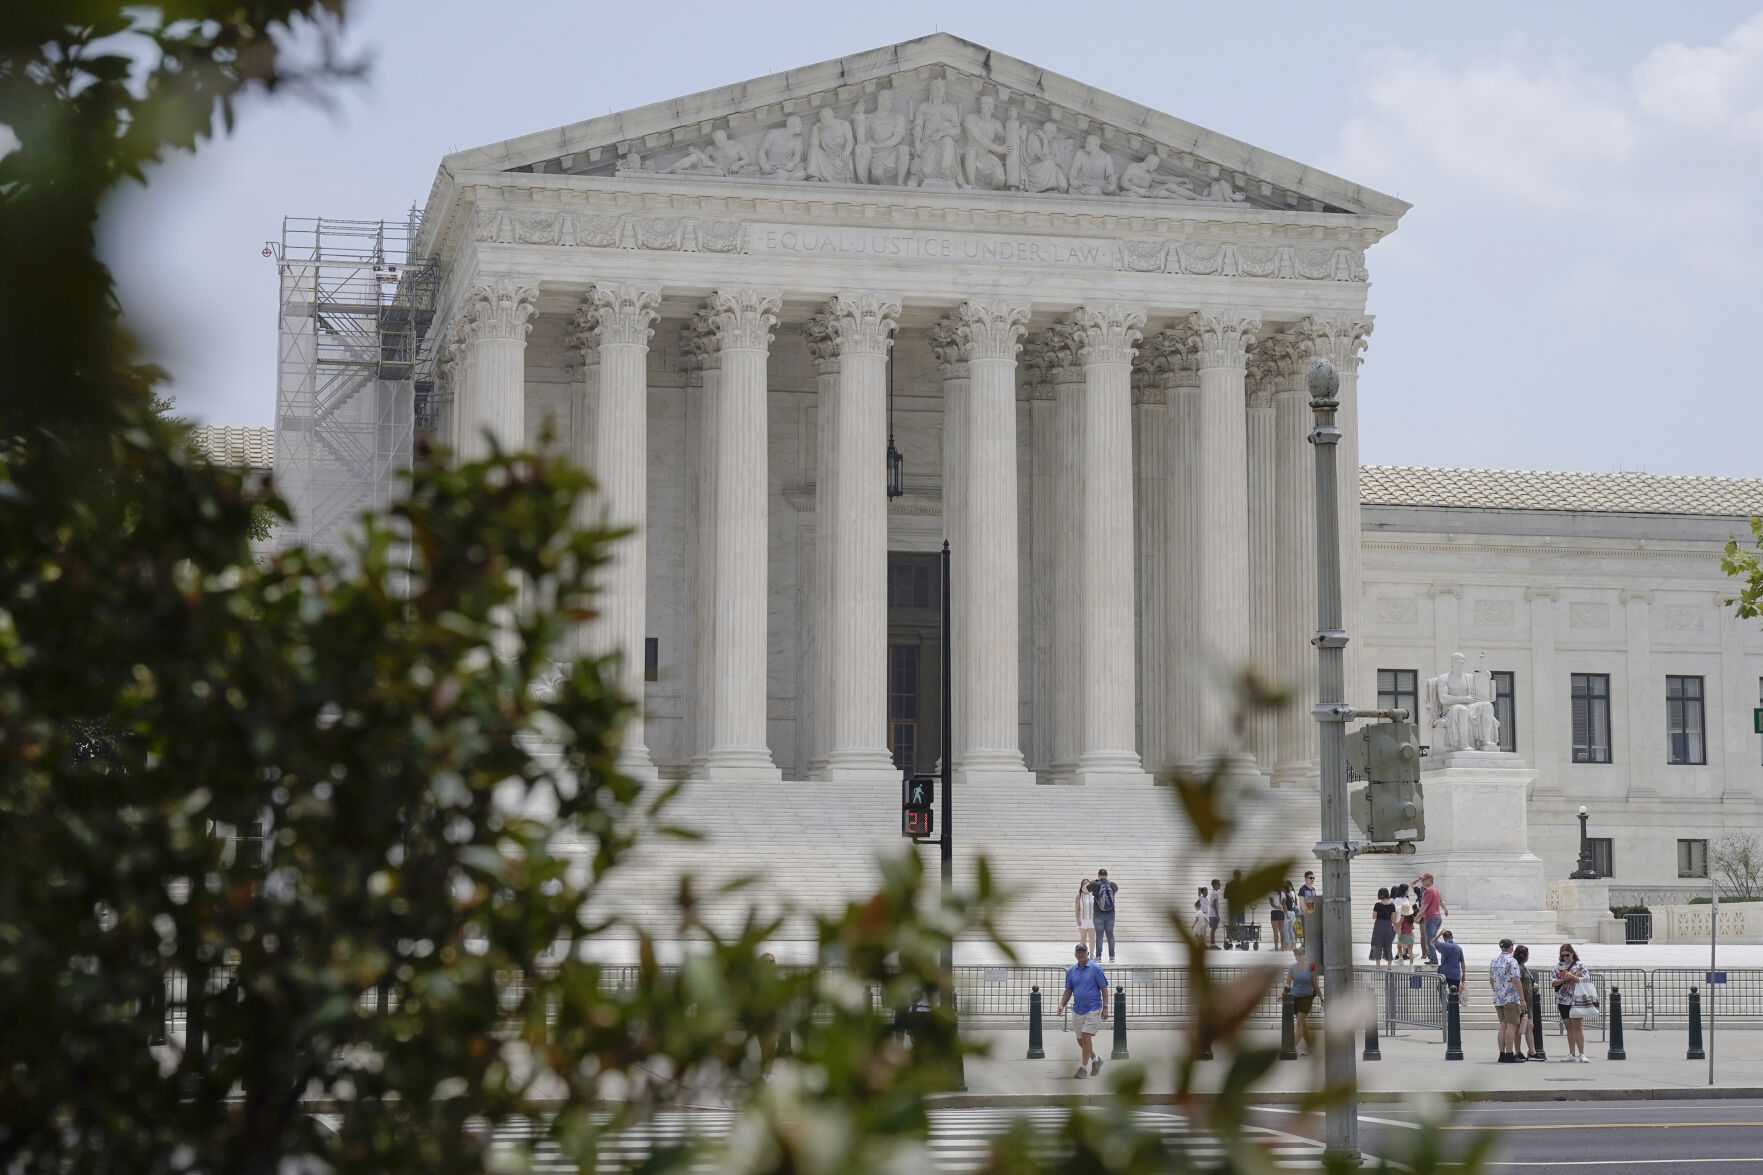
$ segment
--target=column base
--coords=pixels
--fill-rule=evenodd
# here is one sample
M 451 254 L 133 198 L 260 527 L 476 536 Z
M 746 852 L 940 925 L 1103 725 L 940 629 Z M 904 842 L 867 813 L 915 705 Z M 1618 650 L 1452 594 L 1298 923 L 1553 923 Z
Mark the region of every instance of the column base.
M 1072 782 L 1084 786 L 1149 786 L 1153 780 L 1151 774 L 1143 769 L 1137 753 L 1130 751 L 1098 751 L 1081 754 L 1073 771 Z
M 768 748 L 713 748 L 693 776 L 695 780 L 708 783 L 732 783 L 777 782 L 782 780 L 782 772 L 773 762 Z
M 956 783 L 1025 785 L 1033 786 L 1037 776 L 1027 768 L 1020 751 L 1013 749 L 984 749 L 968 751 L 958 759 L 954 766 L 953 776 Z
M 635 780 L 652 783 L 658 781 L 659 773 L 652 759 L 651 753 L 645 744 L 637 743 L 627 745 L 621 749 L 616 761 L 616 769 L 626 777 Z
M 1245 751 L 1233 751 L 1203 755 L 1190 766 L 1190 770 L 1201 775 L 1216 775 L 1219 780 L 1241 788 L 1269 787 L 1269 776 L 1261 771 L 1253 755 Z
M 899 783 L 904 774 L 893 762 L 891 755 L 885 749 L 843 749 L 833 751 L 827 762 L 810 774 L 810 780 L 845 783 Z
M 1320 773 L 1319 764 L 1313 761 L 1283 761 L 1276 764 L 1271 775 L 1271 786 L 1279 789 L 1296 788 L 1317 789 L 1320 784 Z

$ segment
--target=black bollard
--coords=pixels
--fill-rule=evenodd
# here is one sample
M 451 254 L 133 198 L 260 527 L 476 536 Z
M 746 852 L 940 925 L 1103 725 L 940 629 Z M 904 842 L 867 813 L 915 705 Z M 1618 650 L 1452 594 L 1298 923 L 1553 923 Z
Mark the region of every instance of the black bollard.
M 1037 985 L 1032 987 L 1029 1002 L 1029 1021 L 1027 1059 L 1044 1059 L 1042 996 Z
M 1282 998 L 1281 1023 L 1281 1040 L 1279 1060 L 1297 1060 L 1296 1043 L 1294 999 L 1288 991 Z
M 1462 1048 L 1459 993 L 1454 990 L 1448 992 L 1446 1014 L 1447 1040 L 1446 1044 L 1445 1061 L 1460 1061 L 1464 1059 Z
M 1706 1055 L 1703 1047 L 1701 1001 L 1697 988 L 1691 987 L 1688 996 L 1688 1048 L 1685 1059 L 1692 1060 L 1704 1060 Z
M 1622 1003 L 1619 989 L 1613 985 L 1610 991 L 1609 999 L 1610 1003 L 1608 1015 L 1608 1045 L 1607 1059 L 1613 1061 L 1627 1060 L 1623 1038 L 1622 1015 Z
M 1361 1060 L 1366 1061 L 1382 1061 L 1379 1043 L 1377 1004 L 1375 991 L 1368 989 L 1367 995 L 1371 1002 L 1371 1014 L 1364 1035 L 1364 1045 Z
M 1115 1003 L 1115 1020 L 1111 1060 L 1128 1060 L 1130 1056 L 1127 1045 L 1126 996 L 1124 985 L 1116 990 Z
M 1540 989 L 1533 988 L 1531 1002 L 1532 1040 L 1531 1059 L 1535 1061 L 1546 1061 L 1545 1036 L 1543 1027 L 1541 994 Z

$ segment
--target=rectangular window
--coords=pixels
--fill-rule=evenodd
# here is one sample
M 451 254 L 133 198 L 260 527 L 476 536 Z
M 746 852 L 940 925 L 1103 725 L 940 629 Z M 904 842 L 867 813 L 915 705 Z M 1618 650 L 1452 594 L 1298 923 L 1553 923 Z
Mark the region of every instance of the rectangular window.
M 1494 697 L 1494 709 L 1499 728 L 1499 746 L 1502 751 L 1517 752 L 1515 712 L 1515 673 L 1507 671 L 1496 671 L 1491 674 Z
M 1610 679 L 1608 674 L 1576 674 L 1571 677 L 1572 763 L 1611 763 L 1610 718 Z
M 888 572 L 888 607 L 893 608 L 929 610 L 939 608 L 940 562 L 933 557 L 895 556 L 890 557 Z
M 1666 685 L 1667 761 L 1673 765 L 1699 765 L 1706 764 L 1703 677 L 1667 675 Z
M 1600 878 L 1609 878 L 1613 876 L 1613 839 L 1593 837 L 1588 839 L 1593 870 Z
M 657 637 L 646 637 L 644 652 L 644 681 L 649 682 L 659 682 L 659 641 Z
M 920 669 L 920 646 L 903 644 L 890 646 L 889 683 L 889 742 L 895 766 L 902 771 L 916 770 Z
M 1678 877 L 1683 878 L 1706 878 L 1708 874 L 1707 858 L 1708 844 L 1707 839 L 1678 839 L 1677 845 Z
M 1379 669 L 1377 673 L 1377 709 L 1406 709 L 1409 714 L 1409 721 L 1419 722 L 1418 706 L 1417 670 Z

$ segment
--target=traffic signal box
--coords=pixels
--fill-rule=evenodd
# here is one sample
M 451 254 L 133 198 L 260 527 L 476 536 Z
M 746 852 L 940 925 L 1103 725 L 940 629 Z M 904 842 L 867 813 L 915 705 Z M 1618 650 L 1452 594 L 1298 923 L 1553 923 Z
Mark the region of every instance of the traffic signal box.
M 937 777 L 933 775 L 921 774 L 909 777 L 903 781 L 903 797 L 902 835 L 916 839 L 931 837 L 935 834 L 935 824 L 934 811 Z
M 1422 786 L 1420 782 L 1420 751 L 1417 727 L 1411 722 L 1393 721 L 1367 725 L 1347 734 L 1347 764 L 1365 783 L 1349 795 L 1349 811 L 1353 821 L 1373 844 L 1400 844 L 1407 851 L 1425 836 Z

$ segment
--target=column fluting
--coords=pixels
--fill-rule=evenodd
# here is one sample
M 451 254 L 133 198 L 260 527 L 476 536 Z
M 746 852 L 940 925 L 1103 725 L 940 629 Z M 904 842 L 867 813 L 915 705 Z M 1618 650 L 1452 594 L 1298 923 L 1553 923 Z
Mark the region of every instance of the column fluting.
M 1290 333 L 1279 336 L 1279 380 L 1274 396 L 1276 439 L 1275 592 L 1279 639 L 1275 671 L 1281 685 L 1293 692 L 1293 699 L 1279 714 L 1274 786 L 1300 786 L 1319 782 L 1320 746 L 1319 730 L 1310 708 L 1316 697 L 1316 659 L 1310 641 L 1318 622 L 1314 450 L 1307 440 L 1314 421 L 1309 405 L 1307 358 L 1297 340 Z
M 947 315 L 932 327 L 927 340 L 934 357 L 943 395 L 942 463 L 942 511 L 943 537 L 951 548 L 950 597 L 941 604 L 951 609 L 968 595 L 965 587 L 971 570 L 966 561 L 967 487 L 965 468 L 968 455 L 968 418 L 970 398 L 970 369 L 959 333 L 959 319 Z M 951 623 L 950 646 L 941 653 L 950 660 L 951 697 L 950 701 L 952 758 L 956 765 L 961 762 L 971 737 L 967 706 L 969 665 L 966 651 L 971 638 L 960 623 Z
M 965 302 L 957 309 L 958 335 L 970 369 L 965 468 L 967 525 L 963 537 L 968 570 L 955 601 L 954 623 L 967 631 L 965 688 L 968 731 L 965 752 L 956 757 L 955 769 L 964 782 L 1032 783 L 1020 753 L 1019 706 L 1019 582 L 1016 449 L 1015 357 L 1028 315 L 1027 306 L 995 300 Z
M 717 291 L 709 300 L 710 317 L 721 359 L 721 373 L 714 404 L 716 464 L 717 523 L 714 536 L 715 611 L 711 716 L 713 736 L 704 770 L 706 779 L 723 782 L 773 781 L 781 776 L 770 755 L 767 733 L 768 506 L 767 369 L 769 346 L 782 299 L 776 291 L 743 288 Z
M 814 570 L 810 662 L 810 687 L 805 716 L 810 726 L 810 750 L 806 777 L 823 780 L 833 741 L 833 696 L 836 674 L 836 648 L 834 590 L 835 567 L 834 556 L 838 518 L 834 451 L 837 429 L 839 358 L 828 315 L 816 314 L 805 325 L 805 343 L 816 372 L 817 392 Z
M 1054 455 L 1055 530 L 1053 555 L 1051 659 L 1053 676 L 1052 780 L 1062 784 L 1074 782 L 1083 740 L 1082 538 L 1084 483 L 1080 475 L 1085 374 L 1080 355 L 1082 344 L 1071 322 L 1055 323 L 1044 335 L 1054 399 L 1053 441 Z
M 1167 613 L 1167 653 L 1164 659 L 1166 702 L 1162 714 L 1168 758 L 1162 766 L 1192 767 L 1202 753 L 1205 697 L 1212 684 L 1205 658 L 1200 567 L 1203 499 L 1201 493 L 1203 432 L 1195 333 L 1186 325 L 1161 332 L 1152 340 L 1156 368 L 1168 398 L 1167 432 L 1170 460 L 1165 492 L 1169 536 L 1162 550 L 1164 607 Z
M 1278 659 L 1280 636 L 1276 603 L 1277 547 L 1276 539 L 1277 487 L 1277 424 L 1273 396 L 1278 379 L 1278 359 L 1259 349 L 1247 377 L 1247 446 L 1250 596 L 1250 668 L 1270 692 L 1276 692 L 1284 683 L 1280 681 Z M 1249 749 L 1263 774 L 1272 774 L 1277 762 L 1277 732 L 1280 709 L 1256 709 L 1251 715 L 1248 730 Z

